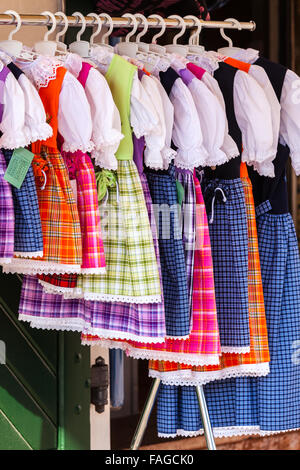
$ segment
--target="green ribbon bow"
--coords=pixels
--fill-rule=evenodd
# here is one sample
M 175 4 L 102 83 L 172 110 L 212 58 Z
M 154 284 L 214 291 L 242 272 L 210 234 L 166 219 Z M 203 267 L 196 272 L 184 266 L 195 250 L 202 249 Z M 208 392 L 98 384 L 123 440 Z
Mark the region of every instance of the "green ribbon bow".
M 110 170 L 102 170 L 95 173 L 97 186 L 98 201 L 99 203 L 102 201 L 106 194 L 109 187 L 113 187 L 116 186 L 117 182 L 117 174 Z

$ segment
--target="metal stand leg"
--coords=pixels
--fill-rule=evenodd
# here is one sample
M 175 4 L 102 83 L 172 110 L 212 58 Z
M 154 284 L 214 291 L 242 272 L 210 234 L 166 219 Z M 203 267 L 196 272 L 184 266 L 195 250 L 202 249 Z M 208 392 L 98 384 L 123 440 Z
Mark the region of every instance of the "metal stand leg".
M 137 427 L 133 438 L 131 443 L 130 450 L 138 450 L 141 444 L 152 410 L 161 380 L 157 378 L 153 380 L 153 381 L 143 410 Z
M 213 434 L 209 416 L 205 397 L 203 387 L 201 386 L 196 386 L 196 391 L 200 409 L 203 426 L 204 431 L 204 435 L 205 437 L 208 450 L 216 450 L 216 447 Z

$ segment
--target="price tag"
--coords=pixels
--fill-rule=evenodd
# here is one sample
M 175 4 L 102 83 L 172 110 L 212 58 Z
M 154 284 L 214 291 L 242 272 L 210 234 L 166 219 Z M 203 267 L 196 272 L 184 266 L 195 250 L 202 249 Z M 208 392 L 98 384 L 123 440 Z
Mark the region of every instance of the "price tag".
M 34 157 L 34 154 L 26 149 L 21 147 L 14 150 L 13 154 L 6 171 L 4 177 L 4 179 L 17 188 L 20 189 L 21 186 L 25 178 L 32 161 Z

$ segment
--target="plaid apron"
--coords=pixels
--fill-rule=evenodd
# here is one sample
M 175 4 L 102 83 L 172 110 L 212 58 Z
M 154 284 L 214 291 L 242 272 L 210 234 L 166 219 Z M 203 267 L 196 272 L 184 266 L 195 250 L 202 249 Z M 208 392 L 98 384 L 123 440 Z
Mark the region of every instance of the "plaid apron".
M 193 283 L 193 293 L 192 316 L 193 325 L 191 334 L 188 339 L 174 339 L 168 338 L 161 344 L 148 344 L 144 345 L 131 342 L 128 346 L 126 350 L 129 356 L 153 359 L 157 358 L 176 361 L 186 364 L 216 364 L 219 362 L 220 346 L 218 331 L 216 307 L 215 303 L 213 274 L 209 235 L 204 203 L 199 182 L 195 176 L 194 179 L 197 206 L 196 217 L 196 234 L 197 238 L 196 243 Z
M 11 185 L 4 179 L 4 175 L 6 171 L 6 165 L 5 160 L 1 151 L 0 152 L 0 195 L 1 193 L 0 202 L 0 264 L 5 264 L 10 262 L 14 254 L 14 209 Z
M 92 345 L 98 344 L 105 347 L 125 349 L 131 356 L 136 358 L 143 357 L 143 348 L 144 344 L 141 341 L 147 342 L 147 339 L 155 343 L 163 341 L 166 334 L 165 323 L 164 302 L 151 304 L 138 304 L 98 302 L 88 302 L 91 309 L 91 324 L 89 329 L 90 334 L 82 334 L 82 343 Z M 157 261 L 160 278 L 161 280 L 161 273 L 157 233 L 151 198 L 146 178 L 144 173 L 140 173 L 140 178 L 143 189 L 150 222 L 153 240 Z M 118 338 L 122 340 L 113 340 L 111 338 Z
M 50 273 L 58 273 L 79 272 L 82 259 L 81 235 L 78 211 L 70 183 L 66 166 L 62 157 L 57 150 L 48 148 L 37 143 L 32 145 L 35 152 L 39 157 L 33 161 L 33 169 L 36 179 L 37 192 L 42 226 L 43 240 L 43 257 L 39 259 L 24 259 L 22 260 L 14 258 L 11 264 L 5 272 L 20 272 L 25 274 Z M 41 174 L 42 169 L 46 175 L 46 181 Z
M 270 357 L 269 353 L 266 321 L 260 265 L 254 203 L 251 183 L 248 177 L 246 166 L 242 162 L 241 167 L 241 179 L 244 189 L 247 215 L 248 237 L 249 244 L 248 251 L 248 284 L 249 306 L 250 348 L 250 353 L 241 354 L 231 353 L 222 353 L 220 360 L 220 364 L 217 366 L 197 367 L 189 368 L 183 365 L 178 366 L 176 363 L 151 362 L 150 376 L 155 377 L 160 377 L 165 384 L 174 384 L 191 385 L 204 384 L 214 380 L 225 379 L 230 377 L 243 376 L 260 376 L 268 374 Z
M 100 300 L 108 302 L 144 303 L 161 303 L 161 292 L 159 274 L 143 190 L 136 166 L 133 161 L 118 161 L 117 184 L 109 189 L 106 197 L 100 205 L 100 211 L 106 263 L 106 275 L 94 275 L 78 276 L 78 287 L 82 290 L 85 300 Z

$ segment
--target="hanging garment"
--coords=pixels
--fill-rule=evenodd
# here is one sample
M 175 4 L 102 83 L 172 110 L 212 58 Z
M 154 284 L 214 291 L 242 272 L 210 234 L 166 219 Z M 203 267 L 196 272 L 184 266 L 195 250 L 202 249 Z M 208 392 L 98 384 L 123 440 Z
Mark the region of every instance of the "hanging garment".
M 141 349 L 144 343 L 161 343 L 164 339 L 166 335 L 165 315 L 163 297 L 161 303 L 151 303 L 143 304 L 115 302 L 87 302 L 91 311 L 91 320 L 88 330 L 89 334 L 82 335 L 82 344 L 99 344 L 105 347 L 122 349 L 127 350 L 132 341 L 140 341 L 139 346 Z M 137 139 L 134 135 L 133 141 L 134 145 L 134 160 L 138 169 L 143 190 L 150 223 L 160 279 L 161 283 L 161 273 L 159 253 L 156 227 L 151 198 L 146 178 L 143 172 L 142 160 L 144 147 L 144 138 Z M 139 357 L 139 349 L 137 349 L 136 354 L 131 354 L 135 357 Z M 118 340 L 113 341 L 114 337 Z
M 20 188 L 19 189 L 12 185 L 10 186 L 13 198 L 14 220 L 14 255 L 20 257 L 43 256 L 43 244 L 41 223 L 36 189 L 32 167 L 30 167 Z M 0 81 L 2 85 L 1 90 L 2 95 L 1 100 L 1 122 L 4 112 L 3 97 L 6 80 L 9 74 L 11 74 L 10 70 L 4 66 L 0 73 Z M 13 155 L 13 150 L 3 148 L 2 153 L 6 162 L 7 167 Z M 26 139 L 24 135 L 23 140 L 24 145 Z M 12 128 L 15 125 L 11 123 Z M 11 145 L 14 143 L 11 139 Z M 17 144 L 17 138 L 16 136 L 16 146 Z
M 36 179 L 37 192 L 42 225 L 43 241 L 43 257 L 39 259 L 14 259 L 9 268 L 5 272 L 38 273 L 56 273 L 79 272 L 82 259 L 81 236 L 79 218 L 77 208 L 70 184 L 67 169 L 62 158 L 57 149 L 58 104 L 60 92 L 66 71 L 63 67 L 58 67 L 55 79 L 49 81 L 48 85 L 39 89 L 39 93 L 49 118 L 53 131 L 53 136 L 45 141 L 40 141 L 33 144 L 31 150 L 38 156 L 34 161 L 32 166 Z
M 90 157 L 79 150 L 74 153 L 62 151 L 62 155 L 68 170 L 69 176 L 77 203 L 80 221 L 82 242 L 82 261 L 81 272 L 87 274 L 89 273 L 100 274 L 105 272 L 105 261 L 103 243 L 101 236 L 100 215 L 98 206 L 96 182 L 94 169 Z M 66 275 L 39 275 L 39 278 L 45 290 L 50 293 L 71 293 L 76 291 L 77 281 L 77 277 L 73 274 L 69 274 L 69 280 Z M 82 63 L 82 67 L 78 79 L 84 88 L 85 87 L 89 72 L 92 66 L 87 63 Z
M 0 203 L 0 264 L 2 265 L 10 262 L 13 257 L 14 253 L 14 207 L 11 186 L 4 178 L 5 173 L 7 168 L 5 160 L 3 155 L 0 150 L 0 190 L 1 194 Z
M 152 359 L 158 358 L 173 361 L 177 361 L 184 364 L 215 364 L 219 363 L 220 347 L 214 291 L 213 271 L 207 222 L 204 203 L 199 182 L 194 175 L 194 182 L 195 186 L 197 207 L 196 216 L 196 235 L 195 258 L 193 282 L 192 325 L 191 333 L 186 340 L 166 338 L 163 344 L 153 345 L 145 345 L 130 343 L 126 352 L 131 356 Z
M 158 270 L 148 216 L 143 191 L 136 167 L 132 159 L 133 155 L 132 132 L 130 124 L 130 96 L 133 79 L 136 68 L 115 54 L 106 74 L 106 78 L 109 84 L 115 101 L 121 116 L 123 138 L 116 154 L 118 161 L 118 169 L 116 175 L 117 184 L 109 189 L 108 195 L 100 205 L 101 219 L 107 220 L 107 232 L 104 243 L 107 271 L 105 276 L 92 275 L 80 277 L 78 283 L 83 292 L 84 297 L 89 300 L 115 301 L 133 303 L 161 303 L 161 294 Z

